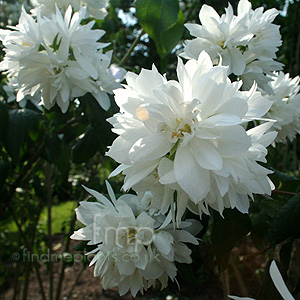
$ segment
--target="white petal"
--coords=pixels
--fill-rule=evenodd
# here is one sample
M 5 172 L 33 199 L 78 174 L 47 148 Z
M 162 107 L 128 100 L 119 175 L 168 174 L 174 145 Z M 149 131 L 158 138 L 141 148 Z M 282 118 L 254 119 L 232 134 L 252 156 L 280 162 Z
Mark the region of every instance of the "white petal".
M 212 170 L 219 170 L 222 168 L 223 164 L 223 160 L 219 153 L 214 146 L 204 140 L 201 140 L 197 138 L 195 138 L 190 141 L 190 144 L 191 150 L 198 164 L 205 169 Z
M 208 171 L 199 166 L 192 152 L 188 146 L 182 147 L 180 144 L 176 153 L 174 164 L 175 175 L 178 183 L 183 190 L 188 194 L 195 203 L 197 203 L 205 197 L 209 191 L 210 187 L 210 180 Z
M 168 153 L 171 149 L 173 145 L 168 139 L 164 133 L 156 133 L 139 139 L 132 147 L 129 152 L 129 157 L 132 163 L 141 162 L 146 162 L 154 160 L 162 157 Z
M 275 286 L 278 291 L 283 298 L 285 300 L 295 300 L 287 288 L 285 283 L 277 266 L 275 261 L 272 261 L 269 272 L 270 272 L 270 275 Z

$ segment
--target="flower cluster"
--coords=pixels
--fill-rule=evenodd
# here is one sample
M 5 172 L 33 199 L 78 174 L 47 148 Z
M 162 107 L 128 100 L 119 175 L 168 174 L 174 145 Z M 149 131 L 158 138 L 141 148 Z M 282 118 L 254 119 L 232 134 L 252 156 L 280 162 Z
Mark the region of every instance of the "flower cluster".
M 289 74 L 284 74 L 283 72 L 279 72 L 268 76 L 273 80 L 269 82 L 269 86 L 273 92 L 270 94 L 265 93 L 265 97 L 272 101 L 272 105 L 269 111 L 267 112 L 266 117 L 278 121 L 273 124 L 273 129 L 278 132 L 275 142 L 281 142 L 285 143 L 288 138 L 291 142 L 294 139 L 297 133 L 300 133 L 300 94 L 299 92 L 300 88 L 299 84 L 300 80 L 298 76 L 293 79 L 289 78 Z
M 108 120 L 114 127 L 113 131 L 119 135 L 110 148 L 107 154 L 121 164 L 112 176 L 121 171 L 126 175 L 123 188 L 127 190 L 138 185 L 138 191 L 142 192 L 141 183 L 146 180 L 145 187 L 154 186 L 156 190 L 161 191 L 159 206 L 164 210 L 174 204 L 171 190 L 177 191 L 178 222 L 187 207 L 198 214 L 209 213 L 209 207 L 218 210 L 221 214 L 225 207 L 237 208 L 244 213 L 248 212 L 249 203 L 248 196 L 253 197 L 253 193 L 270 194 L 272 185 L 267 176 L 271 172 L 257 163 L 264 160 L 267 153 L 266 147 L 274 140 L 276 132 L 266 133 L 273 123 L 267 123 L 246 131 L 243 125 L 250 120 L 261 117 L 269 110 L 271 103 L 258 92 L 255 86 L 248 92 L 240 91 L 241 82 L 231 82 L 227 76 L 228 66 L 214 66 L 207 52 L 202 52 L 197 60 L 190 59 L 185 65 L 179 58 L 177 70 L 178 82 L 173 80 L 169 81 L 158 73 L 155 67 L 150 70 L 143 70 L 139 76 L 129 72 L 126 76 L 127 85 L 122 89 L 114 90 L 116 102 L 120 108 L 120 112 Z M 152 82 L 150 88 L 148 82 Z M 148 176 L 152 177 L 152 183 Z
M 76 210 L 78 220 L 86 226 L 74 233 L 70 238 L 89 241 L 88 245 L 95 245 L 96 247 L 91 253 L 96 254 L 90 264 L 95 264 L 94 275 L 102 277 L 102 284 L 104 289 L 118 287 L 121 296 L 130 291 L 135 296 L 139 290 L 142 293 L 150 287 L 155 285 L 158 280 L 161 284 L 162 288 L 166 287 L 169 276 L 174 282 L 177 271 L 175 262 L 184 263 L 191 263 L 191 251 L 184 243 L 191 243 L 197 245 L 198 241 L 193 234 L 197 234 L 201 228 L 200 222 L 186 220 L 182 225 L 183 229 L 175 229 L 170 222 L 172 217 L 155 214 L 151 214 L 145 203 L 152 195 L 148 193 L 141 199 L 134 195 L 124 195 L 116 199 L 111 186 L 106 184 L 111 201 L 96 191 L 86 188 L 89 193 L 96 198 L 98 202 L 80 202 L 80 206 Z
M 57 0 L 53 1 L 45 0 L 31 0 L 31 3 L 36 7 L 32 11 L 33 14 L 36 15 L 38 14 L 38 10 L 42 16 L 51 17 L 51 15 L 56 13 L 56 5 L 63 14 L 64 14 L 70 5 L 78 12 L 82 7 L 87 7 L 87 12 L 85 17 L 90 17 L 98 19 L 104 19 L 107 14 L 106 8 L 108 5 L 108 0 Z
M 56 6 L 56 13 L 49 19 L 38 15 L 36 20 L 23 9 L 18 25 L 10 30 L 0 30 L 0 36 L 6 53 L 4 59 L 0 64 L 0 70 L 7 70 L 9 79 L 16 78 L 18 91 L 17 100 L 21 101 L 27 94 L 34 96 L 41 92 L 42 104 L 49 110 L 56 102 L 64 113 L 67 110 L 71 99 L 82 96 L 89 91 L 104 109 L 109 109 L 110 101 L 106 93 L 111 93 L 114 88 L 120 87 L 119 79 L 115 79 L 114 75 L 121 75 L 121 80 L 125 72 L 123 69 L 109 68 L 112 52 L 103 53 L 103 48 L 109 44 L 97 42 L 106 33 L 102 30 L 92 30 L 94 20 L 85 25 L 79 24 L 86 13 L 86 8 L 82 8 L 79 12 L 72 14 L 72 7 L 70 6 L 63 17 Z
M 247 0 L 241 0 L 238 5 L 238 14 L 234 16 L 232 7 L 229 3 L 226 13 L 221 16 L 211 7 L 207 5 L 203 5 L 200 11 L 199 16 L 202 25 L 194 24 L 185 24 L 191 35 L 197 38 L 186 42 L 183 56 L 187 58 L 197 58 L 200 52 L 206 50 L 216 65 L 220 62 L 224 65 L 229 66 L 229 72 L 241 77 L 243 79 L 244 87 L 249 90 L 255 80 L 261 88 L 268 89 L 267 83 L 271 79 L 265 75 L 282 68 L 282 64 L 275 61 L 277 49 L 282 44 L 278 25 L 271 24 L 279 12 L 275 9 L 271 9 L 264 12 L 262 7 L 252 10 L 251 3 Z

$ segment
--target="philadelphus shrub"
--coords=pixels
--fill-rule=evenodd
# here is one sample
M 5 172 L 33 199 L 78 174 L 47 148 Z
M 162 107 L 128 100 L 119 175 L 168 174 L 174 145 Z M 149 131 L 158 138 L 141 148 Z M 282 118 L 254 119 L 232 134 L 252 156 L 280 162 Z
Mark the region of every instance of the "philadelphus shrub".
M 98 246 L 92 251 L 95 255 L 90 265 L 95 265 L 94 276 L 102 276 L 102 284 L 104 289 L 118 287 L 121 296 L 129 291 L 135 296 L 140 290 L 141 294 L 150 287 L 155 285 L 157 280 L 161 283 L 162 288 L 166 287 L 169 276 L 174 282 L 177 270 L 174 262 L 191 263 L 191 250 L 184 244 L 187 242 L 197 245 L 199 241 L 193 236 L 201 230 L 201 224 L 195 220 L 183 222 L 181 226 L 186 229 L 175 229 L 170 223 L 171 219 L 170 215 L 166 216 L 151 213 L 146 204 L 148 199 L 139 199 L 134 195 L 124 195 L 116 199 L 111 186 L 107 184 L 108 191 L 111 201 L 96 191 L 86 188 L 89 193 L 96 198 L 98 202 L 80 202 L 80 206 L 76 210 L 78 220 L 86 226 L 72 234 L 72 239 L 89 241 L 88 245 Z M 152 194 L 147 193 L 144 197 L 149 198 Z
M 32 5 L 35 7 L 32 11 L 33 15 L 37 15 L 39 10 L 42 16 L 52 17 L 50 16 L 56 12 L 56 4 L 63 15 L 70 5 L 78 12 L 82 7 L 86 7 L 87 11 L 85 17 L 86 18 L 90 16 L 97 19 L 104 19 L 107 14 L 106 8 L 108 5 L 108 0 L 57 0 L 53 1 L 49 0 L 31 0 Z
M 277 121 L 273 125 L 272 129 L 276 130 L 278 134 L 274 142 L 281 142 L 286 143 L 288 138 L 291 142 L 295 138 L 297 133 L 300 133 L 300 94 L 299 92 L 300 88 L 299 84 L 300 80 L 298 76 L 293 79 L 289 77 L 289 74 L 285 74 L 282 72 L 272 74 L 270 75 L 271 81 L 270 80 L 269 85 L 272 91 L 271 95 L 265 94 L 265 98 L 266 97 L 273 102 L 272 106 L 266 115 L 267 118 L 273 119 Z
M 242 123 L 262 116 L 269 110 L 271 103 L 253 88 L 250 92 L 239 91 L 243 82 L 231 82 L 227 76 L 228 66 L 214 66 L 207 52 L 202 52 L 197 60 L 189 60 L 185 65 L 179 58 L 177 70 L 178 82 L 173 80 L 169 81 L 159 73 L 153 65 L 152 70 L 142 70 L 141 74 L 127 73 L 125 89 L 114 90 L 116 102 L 121 111 L 108 120 L 114 127 L 113 131 L 119 135 L 106 154 L 122 164 L 113 172 L 112 176 L 122 171 L 126 175 L 123 188 L 127 190 L 146 179 L 148 175 L 152 174 L 153 181 L 158 180 L 160 184 L 184 194 L 177 199 L 177 207 L 180 212 L 177 221 L 188 206 L 194 211 L 196 206 L 199 214 L 204 213 L 209 214 L 208 208 L 212 207 L 222 213 L 225 207 L 237 208 L 244 213 L 248 212 L 249 203 L 248 196 L 252 197 L 253 193 L 271 194 L 272 185 L 267 176 L 271 172 L 257 163 L 264 161 L 267 153 L 266 147 L 274 140 L 276 132 L 266 133 L 273 123 L 267 123 L 247 131 L 243 128 Z M 161 197 L 161 205 L 171 206 L 174 197 Z M 146 186 L 150 184 L 148 179 Z
M 112 52 L 103 53 L 103 48 L 109 45 L 97 42 L 104 34 L 104 30 L 92 30 L 94 20 L 85 25 L 79 24 L 87 11 L 84 7 L 73 15 L 71 5 L 63 17 L 56 6 L 56 13 L 49 19 L 38 15 L 36 20 L 22 9 L 22 13 L 18 25 L 10 30 L 0 30 L 0 36 L 6 53 L 4 59 L 0 64 L 0 70 L 7 70 L 8 78 L 17 77 L 18 88 L 17 101 L 21 101 L 27 94 L 33 96 L 41 92 L 41 103 L 49 110 L 56 102 L 63 112 L 67 110 L 71 99 L 82 96 L 89 91 L 104 109 L 108 109 L 111 104 L 106 92 L 111 93 L 114 88 L 120 87 L 119 81 L 126 72 L 122 69 L 117 70 L 108 67 L 110 63 Z M 117 81 L 114 74 L 120 77 Z
M 221 61 L 221 64 L 229 66 L 229 72 L 242 77 L 246 89 L 250 88 L 255 80 L 261 88 L 268 89 L 267 82 L 271 79 L 264 74 L 271 74 L 273 71 L 282 69 L 282 64 L 278 62 L 274 61 L 278 48 L 282 43 L 278 25 L 271 24 L 279 12 L 275 9 L 271 9 L 263 13 L 263 6 L 253 11 L 251 8 L 251 3 L 247 0 L 241 0 L 238 5 L 238 12 L 237 16 L 233 14 L 232 6 L 229 4 L 225 14 L 220 17 L 216 11 L 211 7 L 207 5 L 203 5 L 200 11 L 199 16 L 202 25 L 194 24 L 185 24 L 191 35 L 196 37 L 196 39 L 186 41 L 183 56 L 187 58 L 193 58 L 197 59 L 201 51 L 206 50 L 216 65 Z

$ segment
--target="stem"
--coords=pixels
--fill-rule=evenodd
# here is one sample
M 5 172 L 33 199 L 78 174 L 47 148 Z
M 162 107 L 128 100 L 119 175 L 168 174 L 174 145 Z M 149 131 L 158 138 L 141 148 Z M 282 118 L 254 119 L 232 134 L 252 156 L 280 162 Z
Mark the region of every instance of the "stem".
M 36 161 L 39 159 L 40 155 L 45 148 L 46 146 L 44 142 L 31 157 L 31 158 L 28 162 L 24 167 L 17 178 L 15 182 L 11 187 L 10 191 L 7 197 L 5 204 L 5 206 L 1 208 L 0 213 L 0 218 L 2 217 L 10 203 L 15 193 L 16 188 L 22 184 L 23 179 L 31 169 Z
M 297 158 L 297 148 L 296 139 L 294 139 L 293 144 L 293 167 L 294 175 L 295 175 L 298 169 L 297 167 L 298 163 Z
M 39 266 L 37 262 L 35 262 L 34 265 L 36 272 L 37 277 L 39 285 L 41 297 L 42 297 L 42 300 L 46 300 L 45 292 L 43 286 L 39 270 Z
M 232 269 L 236 278 L 238 284 L 240 289 L 241 294 L 243 297 L 247 297 L 248 295 L 248 291 L 247 289 L 244 281 L 239 270 L 231 258 L 230 257 L 229 262 L 230 266 Z
M 240 261 L 243 261 L 248 260 L 254 257 L 264 254 L 273 247 L 272 246 L 270 243 L 266 248 L 260 251 L 258 251 L 252 254 L 245 256 L 240 256 Z
M 298 194 L 297 193 L 285 191 L 280 190 L 276 189 L 274 189 L 273 192 L 278 194 L 282 194 L 294 196 Z
M 230 289 L 229 282 L 228 269 L 225 270 L 225 271 L 220 274 L 221 275 L 221 279 L 224 295 L 224 299 L 226 300 L 229 298 L 227 297 L 230 293 Z
M 140 33 L 136 38 L 129 49 L 128 50 L 124 57 L 122 59 L 119 64 L 120 67 L 123 66 L 126 61 L 127 61 L 131 54 L 134 49 L 139 42 L 143 34 L 145 33 L 143 29 L 142 29 Z
M 28 252 L 31 254 L 33 252 L 33 248 L 35 239 L 38 222 L 42 210 L 43 204 L 43 202 L 41 201 L 39 202 L 38 213 L 33 223 L 28 225 L 33 228 L 32 238 L 31 238 L 30 242 L 27 246 Z M 23 296 L 22 300 L 27 300 L 28 290 L 29 285 L 30 275 L 32 268 L 32 259 L 29 259 L 29 260 L 27 263 L 25 275 L 25 280 L 23 292 Z M 26 239 L 25 242 L 26 244 Z
M 56 298 L 54 299 L 59 300 L 60 298 L 62 285 L 64 278 L 65 272 L 66 262 L 63 258 L 62 262 L 59 279 L 56 292 Z M 74 213 L 73 217 L 71 220 L 70 224 L 70 228 L 67 241 L 66 242 L 64 252 L 68 252 L 69 251 L 70 241 L 71 241 L 70 236 L 73 233 L 75 225 L 76 219 L 76 214 Z
M 49 260 L 48 264 L 49 276 L 49 300 L 53 300 L 53 275 L 52 254 L 52 208 L 52 196 L 51 189 L 52 185 L 51 176 L 51 167 L 50 163 L 47 162 L 45 169 L 45 183 L 47 190 L 47 201 L 48 221 L 48 242 Z
M 83 265 L 82 268 L 75 281 L 71 288 L 71 289 L 68 294 L 66 298 L 66 300 L 69 300 L 71 296 L 73 291 L 77 285 L 79 281 L 81 276 L 82 276 L 83 271 L 86 269 L 86 265 Z
M 285 170 L 285 168 L 287 160 L 289 148 L 289 142 L 287 138 L 286 141 L 286 142 L 284 155 L 282 165 L 282 169 Z

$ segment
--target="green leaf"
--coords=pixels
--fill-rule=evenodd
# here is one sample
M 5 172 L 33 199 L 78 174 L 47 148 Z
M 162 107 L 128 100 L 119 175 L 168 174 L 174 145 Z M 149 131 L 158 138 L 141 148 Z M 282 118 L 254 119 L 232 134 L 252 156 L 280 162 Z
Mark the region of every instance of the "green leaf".
M 212 248 L 215 255 L 217 259 L 218 265 L 221 272 L 227 269 L 230 253 L 233 248 L 239 240 L 250 232 L 252 228 L 252 224 L 250 218 L 248 214 L 243 214 L 236 209 L 224 209 L 224 218 L 222 218 L 218 212 L 214 211 L 213 214 L 213 225 L 211 237 L 212 241 Z
M 5 149 L 15 163 L 19 162 L 21 149 L 24 149 L 25 144 L 30 140 L 30 132 L 38 129 L 39 121 L 41 118 L 41 114 L 31 110 L 27 109 L 22 109 L 18 110 L 13 110 L 9 112 L 9 120 L 7 129 L 4 134 L 3 140 Z
M 139 23 L 143 28 L 155 42 L 158 53 L 162 58 L 166 56 L 178 43 L 182 36 L 184 28 L 184 22 L 183 13 L 179 9 L 179 0 L 136 0 L 136 15 L 138 19 Z
M 203 281 L 199 279 L 194 275 L 191 265 L 180 263 L 182 264 L 176 264 L 176 266 L 178 270 L 179 275 L 189 284 L 196 286 L 202 283 L 203 283 Z
M 295 177 L 295 176 L 285 173 L 279 171 L 274 169 L 271 170 L 273 170 L 275 175 L 279 178 L 280 181 L 284 183 L 289 182 L 296 181 L 300 181 L 300 179 Z
M 287 273 L 288 270 L 290 265 L 292 249 L 293 249 L 293 241 L 289 241 L 281 247 L 280 252 L 280 261 L 282 266 Z
M 278 171 L 273 169 L 274 173 L 273 175 L 272 173 L 272 179 L 276 182 L 279 178 L 280 183 L 276 185 L 279 190 L 295 192 L 295 191 L 298 192 L 299 190 L 300 179 L 292 175 Z
M 268 236 L 267 233 L 270 226 L 270 224 L 266 222 L 261 222 L 253 226 L 253 227 L 251 231 L 251 238 L 256 248 L 261 251 L 265 249 L 268 246 L 269 242 Z
M 261 206 L 266 213 L 272 218 L 273 218 L 280 209 L 286 202 L 287 201 L 277 199 L 273 199 L 272 198 L 268 199 L 265 199 L 261 200 Z
M 7 128 L 8 124 L 9 116 L 6 106 L 2 103 L 0 103 L 0 140 L 2 140 L 4 134 Z
M 88 125 L 87 131 L 84 136 L 85 137 L 81 138 L 73 148 L 72 151 L 73 162 L 78 164 L 79 163 L 87 162 L 88 160 L 94 156 L 99 149 L 101 145 L 101 140 L 100 140 L 96 130 L 92 127 Z
M 280 208 L 273 221 L 269 229 L 268 234 L 273 247 L 291 237 L 296 238 L 300 237 L 300 193 L 292 198 L 284 205 Z
M 45 137 L 46 149 L 48 158 L 51 163 L 56 163 L 61 153 L 61 141 L 57 135 L 52 135 L 49 133 L 47 133 Z
M 82 251 L 88 252 L 93 250 L 98 246 L 96 245 L 87 245 L 88 243 L 88 241 L 81 241 L 81 242 L 74 246 L 73 248 L 75 251 L 79 251 L 84 252 Z

